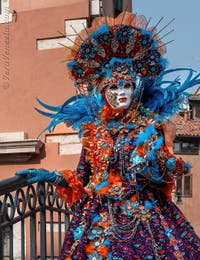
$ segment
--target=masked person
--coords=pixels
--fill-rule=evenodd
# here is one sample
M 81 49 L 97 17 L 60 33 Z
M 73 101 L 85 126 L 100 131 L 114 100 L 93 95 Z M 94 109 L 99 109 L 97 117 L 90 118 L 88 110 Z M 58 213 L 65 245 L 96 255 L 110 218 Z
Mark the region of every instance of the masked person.
M 96 18 L 91 28 L 85 29 L 81 32 L 71 52 L 71 60 L 68 65 L 78 95 L 68 100 L 60 107 L 51 107 L 39 101 L 41 105 L 55 112 L 51 114 L 37 110 L 44 115 L 49 116 L 53 119 L 47 128 L 50 132 L 59 122 L 64 122 L 69 126 L 79 130 L 83 145 L 80 161 L 75 171 L 66 170 L 50 172 L 42 169 L 23 170 L 16 174 L 32 176 L 29 182 L 46 181 L 54 184 L 60 197 L 74 208 L 74 213 L 61 250 L 60 259 L 178 259 L 198 259 L 200 251 L 200 241 L 187 220 L 171 200 L 171 193 L 174 187 L 176 177 L 188 173 L 191 166 L 180 158 L 174 157 L 169 151 L 168 146 L 170 133 L 166 131 L 167 119 L 175 113 L 179 108 L 186 89 L 200 83 L 199 75 L 193 76 L 193 71 L 188 69 L 189 75 L 183 84 L 177 81 L 167 81 L 163 79 L 167 74 L 178 70 L 166 70 L 166 62 L 163 56 L 166 47 L 159 38 L 158 30 L 154 27 L 148 28 L 148 23 L 144 16 L 139 16 L 125 12 L 115 19 L 107 18 Z

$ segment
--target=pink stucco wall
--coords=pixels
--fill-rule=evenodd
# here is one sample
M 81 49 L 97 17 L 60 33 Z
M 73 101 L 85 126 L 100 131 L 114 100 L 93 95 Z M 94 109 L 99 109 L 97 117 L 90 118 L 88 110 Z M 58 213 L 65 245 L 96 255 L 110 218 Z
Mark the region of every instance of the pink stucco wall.
M 36 106 L 35 96 L 50 104 L 54 105 L 61 104 L 68 97 L 75 93 L 71 82 L 67 77 L 65 62 L 66 49 L 64 48 L 41 51 L 36 50 L 36 39 L 59 37 L 59 31 L 64 33 L 64 19 L 70 19 L 88 17 L 88 1 L 70 1 L 68 5 L 25 12 L 19 12 L 17 15 L 17 21 L 7 24 L 0 25 L 0 35 L 5 34 L 8 30 L 9 38 L 7 44 L 3 38 L 0 50 L 1 58 L 6 48 L 9 48 L 9 76 L 8 85 L 6 89 L 1 85 L 0 106 L 0 118 L 3 118 L 3 123 L 0 124 L 0 132 L 24 131 L 28 133 L 29 138 L 33 138 L 37 136 L 40 131 L 46 126 L 48 121 L 35 112 L 33 107 Z M 0 66 L 1 74 L 4 74 L 5 66 Z
M 49 120 L 40 115 L 34 110 L 34 106 L 38 106 L 34 97 L 38 97 L 46 103 L 54 105 L 61 105 L 66 99 L 75 94 L 73 84 L 68 77 L 65 63 L 66 57 L 66 49 L 62 48 L 40 51 L 36 49 L 36 39 L 60 37 L 59 31 L 64 33 L 64 21 L 68 19 L 76 19 L 87 18 L 89 15 L 89 7 L 88 0 L 48 1 L 21 1 L 14 0 L 10 4 L 10 10 L 17 10 L 17 19 L 10 23 L 0 24 L 0 36 L 2 34 L 0 48 L 0 57 L 6 56 L 0 67 L 0 75 L 2 75 L 0 79 L 0 115 L 1 121 L 0 128 L 0 132 L 13 132 L 22 131 L 28 133 L 28 138 L 36 138 L 39 133 L 47 126 Z M 33 160 L 28 161 L 27 163 L 5 164 L 1 165 L 1 174 L 0 179 L 13 176 L 14 172 L 20 169 L 27 168 L 35 168 L 42 167 L 52 169 L 74 168 L 77 162 L 78 156 L 60 156 L 58 153 L 58 144 L 46 144 L 45 149 L 45 156 L 41 159 L 37 157 Z M 7 79 L 2 79 L 3 75 L 7 75 Z M 40 138 L 44 141 L 45 135 Z
M 73 5 L 77 5 L 82 6 L 83 2 L 87 2 L 89 1 L 77 0 L 38 0 L 28 0 L 30 1 L 24 0 L 11 0 L 10 2 L 10 6 L 11 10 L 15 10 L 19 12 L 25 11 L 29 11 L 35 9 L 49 8 L 52 7 L 64 6 L 69 5 L 67 6 Z
M 184 213 L 186 217 L 192 224 L 196 232 L 200 235 L 200 221 L 199 223 L 200 217 L 200 178 L 199 165 L 200 155 L 183 155 L 185 156 L 180 156 L 185 160 L 183 161 L 189 162 L 192 166 L 191 172 L 192 174 L 192 197 L 190 198 L 182 198 L 183 202 L 183 204 L 178 206 Z

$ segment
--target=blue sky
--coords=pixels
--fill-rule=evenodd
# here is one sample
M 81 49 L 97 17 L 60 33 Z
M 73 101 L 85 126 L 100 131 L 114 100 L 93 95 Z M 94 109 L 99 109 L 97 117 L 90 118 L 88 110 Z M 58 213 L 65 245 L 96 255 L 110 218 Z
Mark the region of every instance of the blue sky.
M 150 25 L 155 25 L 160 18 L 164 16 L 164 20 L 159 27 L 160 28 L 173 18 L 176 20 L 163 33 L 174 29 L 175 31 L 166 37 L 164 42 L 167 42 L 171 40 L 176 40 L 167 46 L 167 53 L 165 56 L 169 63 L 168 68 L 185 67 L 192 68 L 200 72 L 200 9 L 200 0 L 146 0 L 133 0 L 133 12 L 139 14 L 144 14 L 147 18 L 152 17 Z

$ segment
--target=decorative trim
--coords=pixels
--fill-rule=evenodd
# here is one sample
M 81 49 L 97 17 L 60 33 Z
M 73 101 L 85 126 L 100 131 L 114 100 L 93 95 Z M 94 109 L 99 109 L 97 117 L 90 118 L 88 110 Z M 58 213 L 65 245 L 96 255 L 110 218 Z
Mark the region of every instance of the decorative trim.
M 37 51 L 38 50 L 47 50 L 51 49 L 62 48 L 65 46 L 73 46 L 73 42 L 74 42 L 77 35 L 80 31 L 84 29 L 84 27 L 87 27 L 87 20 L 85 19 L 74 19 L 72 20 L 65 20 L 64 28 L 65 32 L 61 37 L 48 38 L 44 39 L 37 39 L 36 44 Z
M 47 134 L 46 137 L 46 143 L 58 143 L 59 145 L 59 155 L 71 155 L 80 154 L 82 147 L 82 145 L 79 138 L 77 133 L 69 133 L 67 134 Z
M 41 149 L 43 145 L 43 144 L 40 140 L 34 139 L 26 139 L 28 140 L 14 141 L 6 141 L 0 142 L 0 163 L 17 162 L 25 162 L 31 159 L 33 155 L 37 155 L 40 154 Z

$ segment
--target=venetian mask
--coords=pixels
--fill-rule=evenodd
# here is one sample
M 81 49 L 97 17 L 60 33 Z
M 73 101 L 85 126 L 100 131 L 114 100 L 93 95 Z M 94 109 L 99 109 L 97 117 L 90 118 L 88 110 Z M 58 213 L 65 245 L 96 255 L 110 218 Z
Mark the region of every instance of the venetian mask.
M 132 81 L 120 80 L 116 83 L 111 83 L 107 86 L 105 88 L 105 96 L 108 103 L 112 108 L 121 109 L 125 109 L 129 108 L 132 102 L 134 90 L 135 83 Z

